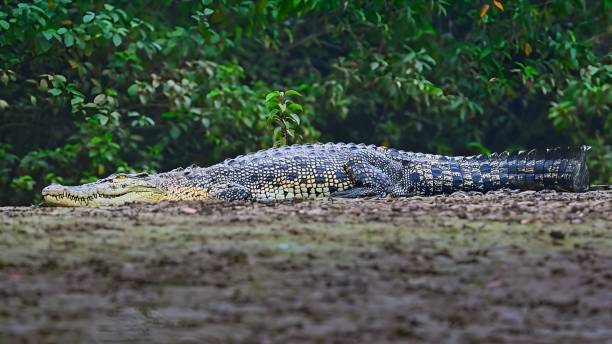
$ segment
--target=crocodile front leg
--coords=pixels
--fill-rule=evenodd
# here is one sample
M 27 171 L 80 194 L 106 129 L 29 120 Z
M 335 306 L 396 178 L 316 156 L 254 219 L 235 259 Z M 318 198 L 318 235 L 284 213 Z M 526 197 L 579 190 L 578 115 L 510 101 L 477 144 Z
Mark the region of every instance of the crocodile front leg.
M 335 192 L 331 196 L 333 197 L 350 198 L 369 197 L 367 196 L 384 197 L 389 193 L 391 182 L 389 176 L 385 173 L 384 168 L 389 162 L 385 157 L 375 152 L 362 151 L 351 154 L 344 166 L 345 172 L 353 184 L 353 187 L 347 190 Z
M 224 184 L 216 185 L 211 188 L 209 192 L 211 196 L 221 200 L 229 201 L 248 200 L 252 200 L 252 195 L 248 188 L 242 185 L 234 183 Z

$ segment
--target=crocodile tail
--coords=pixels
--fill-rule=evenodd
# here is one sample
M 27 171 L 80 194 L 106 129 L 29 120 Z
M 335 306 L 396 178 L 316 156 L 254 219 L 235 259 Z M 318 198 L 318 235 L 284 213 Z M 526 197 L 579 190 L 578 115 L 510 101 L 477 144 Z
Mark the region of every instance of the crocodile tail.
M 514 175 L 508 173 L 509 181 L 509 186 L 514 188 L 531 190 L 546 189 L 553 189 L 562 191 L 583 192 L 588 190 L 589 182 L 589 176 L 586 161 L 586 152 L 590 149 L 589 145 L 570 148 L 560 148 L 530 151 L 526 153 L 522 152 L 511 154 L 507 160 L 506 165 Z
M 582 192 L 587 191 L 589 186 L 589 176 L 586 161 L 586 152 L 590 149 L 589 145 L 579 147 L 524 151 L 509 153 L 493 154 L 487 157 L 483 156 L 469 157 L 461 160 L 460 164 L 464 177 L 463 190 L 476 190 L 487 191 L 504 188 L 528 190 L 554 189 L 559 191 Z

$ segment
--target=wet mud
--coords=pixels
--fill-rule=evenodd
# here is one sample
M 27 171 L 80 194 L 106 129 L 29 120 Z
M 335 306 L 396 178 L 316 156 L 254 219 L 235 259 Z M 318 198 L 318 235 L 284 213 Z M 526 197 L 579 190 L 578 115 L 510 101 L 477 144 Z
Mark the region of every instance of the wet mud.
M 612 190 L 575 194 L 548 191 L 534 192 L 455 193 L 449 196 L 396 199 L 324 200 L 274 204 L 234 203 L 167 203 L 95 209 L 27 207 L 0 207 L 0 343 L 290 343 L 416 343 L 425 342 L 484 343 L 551 342 L 612 343 Z

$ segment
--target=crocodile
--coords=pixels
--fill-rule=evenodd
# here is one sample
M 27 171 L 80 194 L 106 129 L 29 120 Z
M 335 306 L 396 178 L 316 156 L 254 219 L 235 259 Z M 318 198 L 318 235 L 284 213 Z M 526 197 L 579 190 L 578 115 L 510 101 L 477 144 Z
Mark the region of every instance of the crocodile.
M 484 192 L 505 188 L 525 190 L 552 189 L 573 192 L 583 192 L 589 188 L 589 178 L 585 158 L 588 146 L 498 153 L 473 156 L 447 156 L 408 152 L 391 148 L 361 144 L 328 143 L 324 144 L 306 144 L 267 149 L 236 157 L 208 167 L 192 166 L 155 174 L 143 173 L 125 174 L 120 172 L 94 182 L 76 186 L 50 185 L 43 189 L 42 194 L 46 204 L 52 206 L 113 206 L 136 202 L 154 202 L 184 200 L 205 200 L 214 199 L 230 201 L 238 200 L 271 201 L 328 197 L 403 197 L 407 196 L 449 194 L 456 191 L 477 191 Z

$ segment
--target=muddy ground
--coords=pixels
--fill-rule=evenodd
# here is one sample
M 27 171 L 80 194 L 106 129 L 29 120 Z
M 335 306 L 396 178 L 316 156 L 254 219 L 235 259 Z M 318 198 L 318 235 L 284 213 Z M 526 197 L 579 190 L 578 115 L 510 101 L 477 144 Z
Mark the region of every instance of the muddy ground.
M 612 190 L 580 194 L 501 191 L 484 195 L 459 193 L 444 197 L 420 197 L 403 199 L 327 200 L 277 204 L 230 203 L 169 203 L 96 209 L 69 209 L 36 207 L 0 208 L 0 343 L 90 342 L 97 343 L 253 343 L 324 342 L 329 343 L 442 342 L 465 343 L 536 342 L 597 343 L 612 342 Z

